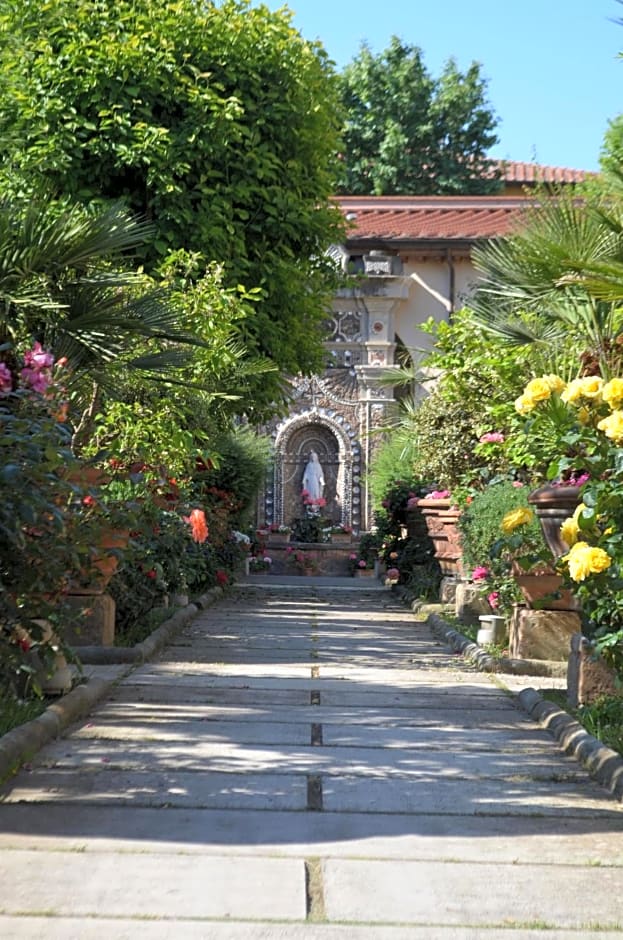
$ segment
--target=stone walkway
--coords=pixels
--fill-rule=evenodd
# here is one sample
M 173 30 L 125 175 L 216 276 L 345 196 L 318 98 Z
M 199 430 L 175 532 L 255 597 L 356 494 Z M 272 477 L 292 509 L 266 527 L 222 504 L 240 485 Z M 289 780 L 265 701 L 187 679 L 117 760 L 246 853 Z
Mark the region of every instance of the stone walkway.
M 65 738 L 42 749 L 5 790 L 0 813 L 0 937 L 54 940 L 163 940 L 468 940 L 553 940 L 623 936 L 623 808 L 516 707 L 511 693 L 438 646 L 427 629 L 388 592 L 346 581 L 351 590 L 313 580 L 282 587 L 266 578 L 261 584 L 246 584 L 190 623 L 158 660 L 136 669 L 116 686 L 113 694 Z

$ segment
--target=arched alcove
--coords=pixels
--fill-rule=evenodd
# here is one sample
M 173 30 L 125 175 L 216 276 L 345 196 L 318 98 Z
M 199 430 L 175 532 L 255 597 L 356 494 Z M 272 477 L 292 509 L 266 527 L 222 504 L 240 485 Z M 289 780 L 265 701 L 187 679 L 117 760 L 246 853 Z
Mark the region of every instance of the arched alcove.
M 291 417 L 280 424 L 275 432 L 274 463 L 272 478 L 267 487 L 266 500 L 266 520 L 288 524 L 302 515 L 303 507 L 301 496 L 303 473 L 312 450 L 316 452 L 323 469 L 325 484 L 324 496 L 327 504 L 322 513 L 334 521 L 359 526 L 361 500 L 360 477 L 360 449 L 354 433 L 343 419 L 317 411 L 310 411 Z

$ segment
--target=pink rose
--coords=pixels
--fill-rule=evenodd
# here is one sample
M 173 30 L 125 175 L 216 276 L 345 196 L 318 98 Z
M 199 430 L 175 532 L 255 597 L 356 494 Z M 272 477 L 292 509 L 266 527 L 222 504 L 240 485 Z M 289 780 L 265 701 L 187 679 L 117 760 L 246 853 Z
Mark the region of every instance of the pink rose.
M 499 606 L 499 592 L 491 592 L 487 597 L 488 602 L 493 610 L 497 609 Z
M 0 363 L 0 394 L 4 395 L 8 394 L 12 391 L 13 383 L 12 375 L 5 363 Z
M 487 578 L 489 574 L 489 569 L 485 566 L 477 566 L 472 573 L 472 580 L 483 580 Z
M 499 432 L 489 432 L 482 435 L 479 439 L 480 443 L 503 443 L 505 439 L 504 435 Z

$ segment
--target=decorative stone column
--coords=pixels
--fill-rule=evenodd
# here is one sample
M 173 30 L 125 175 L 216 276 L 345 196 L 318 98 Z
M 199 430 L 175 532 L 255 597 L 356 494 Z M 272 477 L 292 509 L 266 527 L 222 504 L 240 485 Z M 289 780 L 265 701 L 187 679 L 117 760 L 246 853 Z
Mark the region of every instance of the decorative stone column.
M 363 348 L 364 354 L 362 364 L 354 367 L 359 383 L 360 421 L 364 468 L 369 468 L 375 452 L 381 445 L 382 437 L 371 433 L 380 429 L 385 425 L 390 405 L 393 401 L 391 389 L 380 383 L 384 370 L 394 365 L 395 350 L 393 314 L 397 304 L 408 297 L 410 279 L 388 273 L 382 275 L 375 272 L 379 264 L 388 268 L 395 263 L 395 259 L 375 256 L 372 263 L 366 255 L 366 273 L 374 272 L 363 284 L 360 301 L 366 313 L 362 331 Z M 362 507 L 363 529 L 369 529 L 373 523 L 369 494 Z

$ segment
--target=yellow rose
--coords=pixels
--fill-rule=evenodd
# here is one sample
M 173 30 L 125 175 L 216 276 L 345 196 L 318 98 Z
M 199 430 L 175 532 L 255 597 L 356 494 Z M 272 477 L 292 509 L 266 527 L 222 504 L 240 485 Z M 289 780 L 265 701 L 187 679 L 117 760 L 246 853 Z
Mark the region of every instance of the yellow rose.
M 536 403 L 536 402 L 548 400 L 551 397 L 552 389 L 548 381 L 548 377 L 540 377 L 532 380 L 527 384 L 524 390 L 524 396 Z
M 581 395 L 581 379 L 575 379 L 569 383 L 561 394 L 561 399 L 567 403 L 574 403 L 580 399 Z
M 559 394 L 566 388 L 566 384 L 562 378 L 557 375 L 553 374 L 549 374 L 542 377 L 545 382 L 547 383 L 551 391 Z
M 570 576 L 574 581 L 579 582 L 585 580 L 589 575 L 599 573 L 610 567 L 612 560 L 608 554 L 603 549 L 589 545 L 585 542 L 579 541 L 573 545 L 567 555 L 563 556 L 563 561 L 567 562 Z
M 504 517 L 501 523 L 501 529 L 504 534 L 510 534 L 519 526 L 531 523 L 534 518 L 533 512 L 528 508 L 522 506 L 507 513 Z
M 616 377 L 607 382 L 603 388 L 602 393 L 603 400 L 613 409 L 620 407 L 623 402 L 623 378 Z
M 579 533 L 579 526 L 577 522 L 574 518 L 567 518 L 560 527 L 560 534 L 562 539 L 570 549 L 577 541 Z
M 598 422 L 597 427 L 599 430 L 603 431 L 606 436 L 617 444 L 623 444 L 623 411 L 615 410 L 612 414 Z
M 519 414 L 524 415 L 533 410 L 536 404 L 534 400 L 524 394 L 515 400 L 515 409 Z
M 574 403 L 582 398 L 589 399 L 596 401 L 601 401 L 603 385 L 603 378 L 596 376 L 590 376 L 576 379 L 569 383 L 561 394 L 562 400 L 567 403 Z

